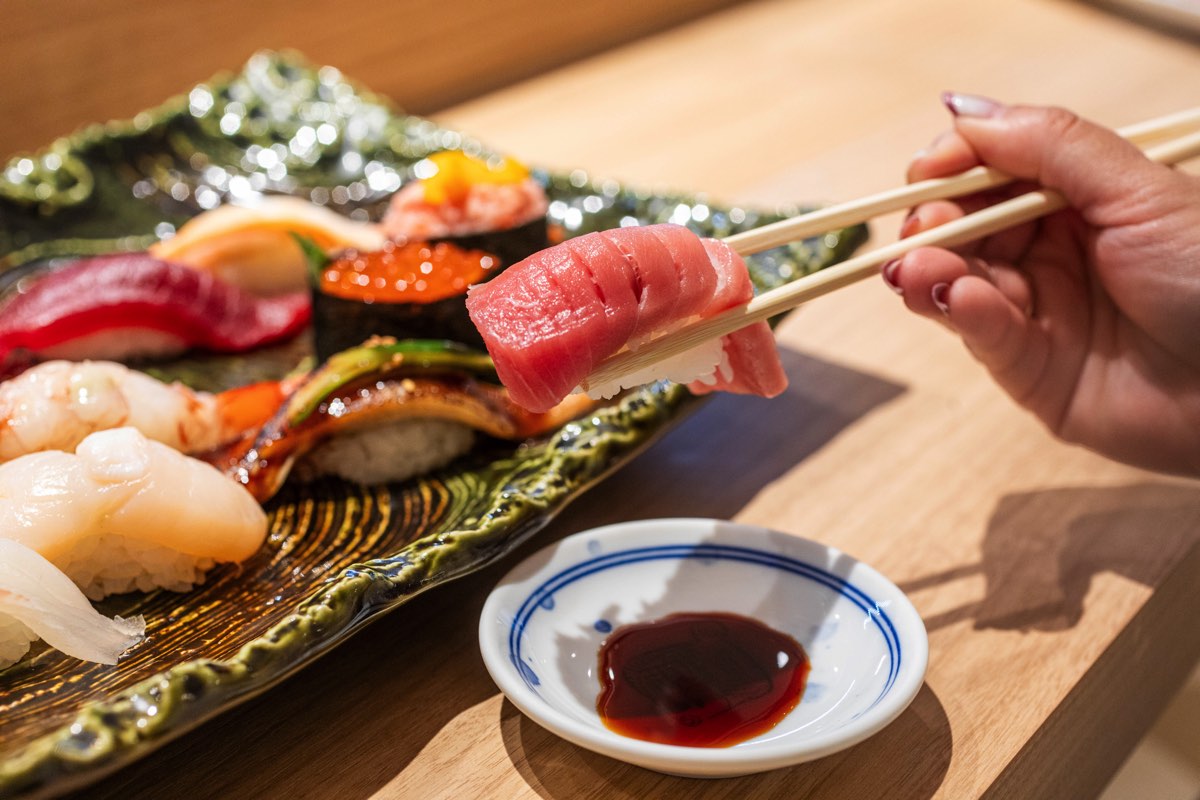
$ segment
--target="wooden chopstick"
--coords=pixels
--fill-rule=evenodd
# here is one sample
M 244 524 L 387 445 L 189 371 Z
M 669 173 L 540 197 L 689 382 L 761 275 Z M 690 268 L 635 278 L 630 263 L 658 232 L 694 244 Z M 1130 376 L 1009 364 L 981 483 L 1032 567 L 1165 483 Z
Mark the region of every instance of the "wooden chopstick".
M 876 274 L 880 265 L 919 247 L 931 246 L 954 247 L 1043 216 L 1066 206 L 1061 194 L 1051 190 L 1037 190 L 1008 200 L 945 224 L 884 246 L 757 296 L 748 303 L 691 324 L 651 341 L 635 351 L 624 351 L 602 361 L 581 385 L 583 389 L 607 383 L 664 359 L 680 354 L 709 339 L 725 335 L 756 322 L 763 321 L 812 299 Z M 1171 165 L 1200 155 L 1200 130 L 1148 148 L 1145 152 L 1150 161 Z
M 741 255 L 749 255 L 838 228 L 853 225 L 893 211 L 905 209 L 931 200 L 953 198 L 1004 185 L 1013 179 L 999 170 L 980 166 L 951 177 L 925 180 L 832 206 L 727 237 L 724 241 Z M 1120 128 L 1119 135 L 1140 146 L 1195 130 L 1200 124 L 1200 106 Z

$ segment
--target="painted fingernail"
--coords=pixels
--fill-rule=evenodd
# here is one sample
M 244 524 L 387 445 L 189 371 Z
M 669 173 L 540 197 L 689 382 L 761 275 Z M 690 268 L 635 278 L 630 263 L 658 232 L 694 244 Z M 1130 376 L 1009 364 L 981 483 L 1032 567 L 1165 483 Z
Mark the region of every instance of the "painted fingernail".
M 900 238 L 906 238 L 918 232 L 920 227 L 920 218 L 914 211 L 908 215 L 903 222 L 899 234 Z
M 995 116 L 1004 108 L 1003 104 L 989 98 L 975 95 L 947 91 L 942 94 L 941 99 L 952 114 L 957 117 L 986 118 Z
M 948 293 L 950 288 L 950 284 L 945 282 L 941 282 L 931 286 L 931 296 L 934 304 L 943 314 L 948 315 L 950 310 L 948 302 Z
M 903 295 L 903 288 L 897 283 L 897 276 L 900 263 L 900 259 L 893 259 L 882 265 L 881 270 L 882 277 L 887 286 L 898 295 Z

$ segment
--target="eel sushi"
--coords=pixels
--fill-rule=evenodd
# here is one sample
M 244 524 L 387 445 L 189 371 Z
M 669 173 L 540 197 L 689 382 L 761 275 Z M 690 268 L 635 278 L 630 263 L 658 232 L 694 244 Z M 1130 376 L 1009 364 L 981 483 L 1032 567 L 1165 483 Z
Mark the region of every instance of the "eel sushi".
M 112 359 L 173 355 L 191 348 L 220 352 L 241 352 L 293 337 L 307 326 L 310 316 L 310 302 L 304 291 L 265 299 L 250 295 L 207 274 L 141 253 L 126 253 L 79 260 L 38 279 L 0 308 L 0 364 L 21 364 L 30 355 L 37 359 Z
M 122 653 L 139 642 L 144 637 L 145 625 L 141 617 L 126 619 L 105 617 L 94 609 L 79 588 L 60 569 L 30 548 L 12 540 L 0 539 L 0 669 L 15 663 L 27 653 L 32 642 L 41 639 L 52 647 L 78 659 L 106 664 L 116 664 Z
M 307 258 L 295 236 L 301 236 L 327 253 L 348 249 L 369 251 L 381 248 L 387 239 L 378 226 L 344 217 L 329 209 L 298 198 L 274 195 L 261 198 L 254 206 L 226 205 L 201 213 L 184 224 L 173 237 L 151 246 L 150 253 L 158 258 L 182 264 L 206 273 L 252 294 L 268 296 L 304 291 L 307 285 Z
M 183 591 L 202 581 L 204 572 L 218 562 L 240 562 L 254 554 L 265 540 L 268 519 L 250 494 L 209 465 L 147 438 L 131 427 L 91 433 L 72 452 L 50 451 L 29 454 L 0 465 L 0 529 L 6 537 L 33 550 L 67 574 L 88 597 L 96 600 L 113 593 L 160 588 Z
M 263 429 L 210 459 L 263 503 L 275 494 L 293 471 L 303 481 L 330 474 L 361 484 L 396 482 L 439 468 L 472 449 L 477 433 L 505 440 L 523 440 L 558 427 L 592 407 L 590 399 L 579 395 L 543 413 L 531 413 L 511 402 L 505 389 L 497 384 L 489 357 L 451 342 L 376 339 L 332 357 L 307 377 Z
M 409 183 L 393 196 L 381 224 L 384 234 L 401 241 L 449 242 L 468 250 L 483 250 L 499 260 L 497 272 L 548 246 L 547 213 L 548 203 L 544 189 L 524 165 L 511 158 L 477 158 L 458 151 L 443 151 L 430 156 L 413 167 L 418 179 Z
M 70 362 L 61 360 L 42 363 L 0 385 L 0 463 L 41 450 L 72 450 L 91 433 L 118 427 L 133 427 L 151 439 L 185 453 L 208 452 L 264 424 L 282 402 L 284 389 L 278 382 L 266 382 L 215 394 L 194 391 L 179 383 L 168 384 L 117 363 L 100 361 Z
M 507 387 L 514 402 L 534 412 L 548 410 L 582 385 L 599 362 L 625 349 L 633 349 L 694 319 L 709 317 L 750 300 L 754 291 L 744 261 L 722 241 L 700 238 L 682 226 L 663 224 L 590 233 L 533 255 L 487 283 L 471 288 L 466 303 L 471 319 L 480 332 L 502 383 Z M 600 397 L 660 377 L 686 383 L 696 394 L 719 390 L 772 397 L 783 391 L 787 383 L 768 324 L 756 323 L 655 366 L 652 374 L 627 375 L 612 386 L 593 388 Z

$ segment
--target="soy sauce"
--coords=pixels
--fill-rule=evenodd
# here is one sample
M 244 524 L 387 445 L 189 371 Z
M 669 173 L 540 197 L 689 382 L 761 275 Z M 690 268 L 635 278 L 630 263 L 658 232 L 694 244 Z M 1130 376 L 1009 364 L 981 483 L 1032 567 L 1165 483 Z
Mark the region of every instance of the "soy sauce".
M 811 665 L 801 645 L 794 639 L 753 619 L 729 613 L 676 613 L 651 622 L 619 626 L 604 643 L 599 654 L 599 672 L 602 688 L 596 707 L 605 725 L 616 733 L 641 740 L 694 747 L 726 747 L 759 735 L 773 728 L 799 703 Z

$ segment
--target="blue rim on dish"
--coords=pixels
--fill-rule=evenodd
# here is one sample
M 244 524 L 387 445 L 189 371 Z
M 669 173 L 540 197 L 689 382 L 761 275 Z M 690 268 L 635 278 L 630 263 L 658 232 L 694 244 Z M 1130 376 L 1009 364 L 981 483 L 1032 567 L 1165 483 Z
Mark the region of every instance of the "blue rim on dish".
M 836 753 L 877 733 L 902 714 L 921 690 L 928 661 L 928 638 L 917 610 L 895 585 L 872 567 L 826 544 L 760 527 L 719 520 L 680 518 L 619 523 L 575 534 L 530 556 L 503 578 L 486 601 L 480 620 L 480 645 L 486 668 L 510 702 L 532 720 L 575 745 L 630 763 L 669 774 L 706 778 L 744 775 L 799 764 Z M 688 564 L 717 567 L 716 583 L 702 585 L 700 607 L 759 616 L 759 612 L 743 610 L 776 597 L 775 604 L 796 592 L 830 598 L 833 627 L 828 630 L 842 642 L 836 650 L 847 666 L 862 662 L 859 642 L 868 644 L 873 671 L 858 673 L 872 682 L 861 685 L 857 700 L 842 711 L 819 728 L 807 729 L 813 721 L 802 712 L 786 717 L 776 734 L 725 748 L 699 748 L 632 739 L 608 730 L 580 692 L 589 647 L 600 647 L 602 639 L 575 638 L 573 631 L 586 629 L 604 636 L 617 624 L 649 619 L 696 604 L 698 583 Z M 594 602 L 607 604 L 622 585 L 637 588 L 623 595 L 624 621 L 611 623 L 607 611 L 590 623 Z M 786 582 L 778 587 L 746 584 L 745 566 L 771 572 Z M 838 614 L 849 613 L 853 628 L 870 636 L 845 639 L 836 633 Z M 853 666 L 847 676 L 852 687 L 856 678 Z M 574 664 L 569 673 L 560 672 L 561 664 Z M 638 571 L 621 575 L 621 567 Z M 665 564 L 680 561 L 678 570 Z M 626 584 L 633 573 L 638 583 Z
M 775 553 L 745 547 L 702 545 L 674 545 L 628 549 L 597 557 L 577 564 L 552 576 L 531 592 L 519 609 L 509 631 L 509 658 L 528 687 L 536 693 L 540 682 L 533 670 L 521 656 L 522 636 L 531 616 L 540 608 L 544 608 L 556 591 L 580 579 L 604 570 L 642 561 L 688 558 L 719 559 L 756 564 L 782 570 L 821 584 L 841 594 L 862 610 L 880 631 L 888 649 L 889 661 L 889 675 L 879 695 L 869 708 L 873 708 L 891 689 L 898 675 L 903 655 L 898 634 L 892 621 L 878 603 L 860 589 L 844 579 L 818 567 Z

